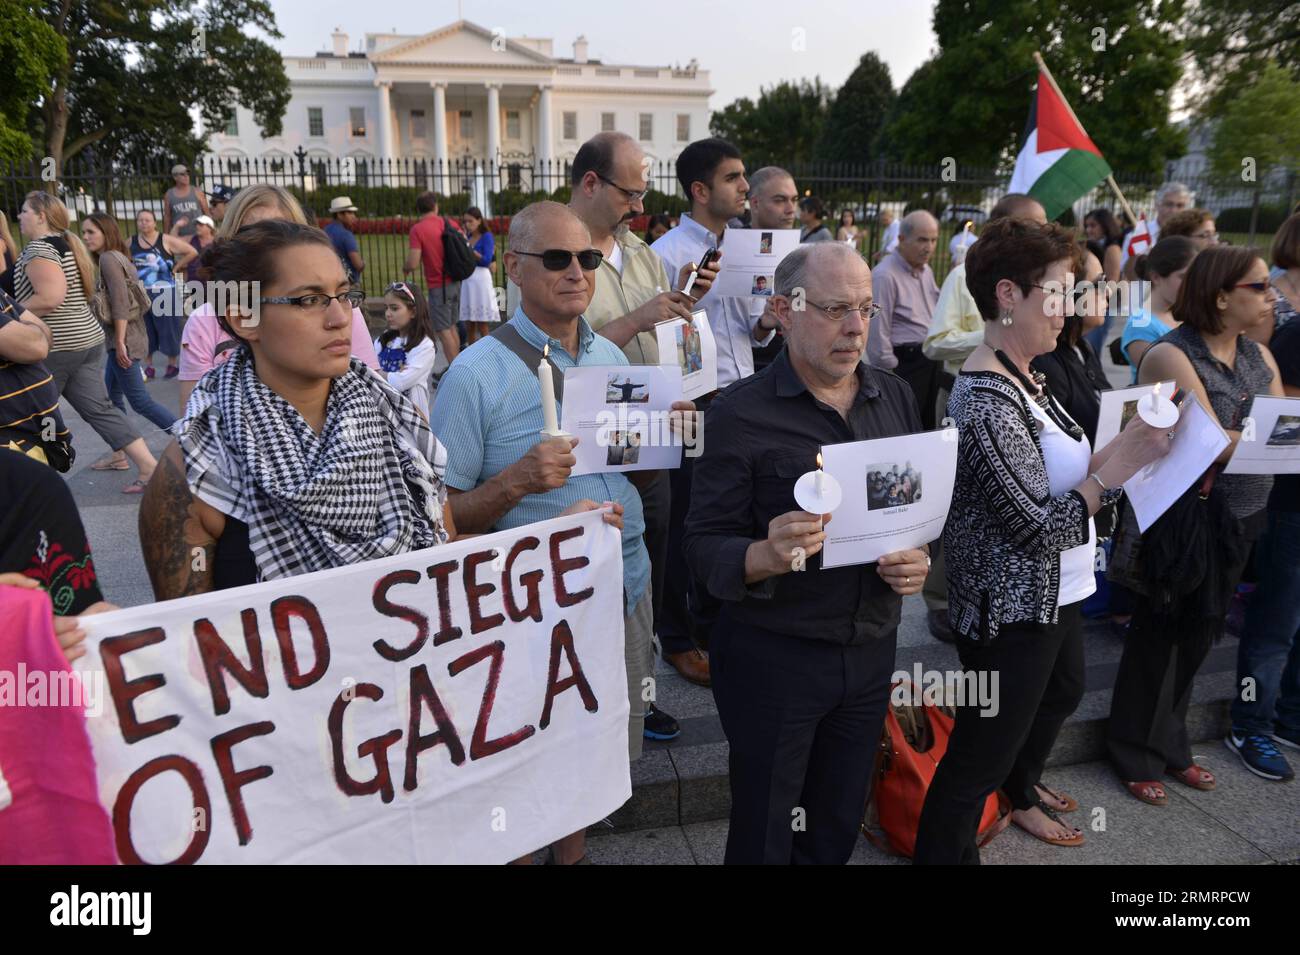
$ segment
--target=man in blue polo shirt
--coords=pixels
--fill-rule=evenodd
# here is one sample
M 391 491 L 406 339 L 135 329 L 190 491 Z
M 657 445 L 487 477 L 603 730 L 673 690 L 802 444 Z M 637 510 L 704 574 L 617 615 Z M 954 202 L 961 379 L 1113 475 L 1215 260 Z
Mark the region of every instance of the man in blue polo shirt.
M 641 498 L 625 476 L 617 473 L 571 476 L 577 439 L 537 439 L 544 424 L 536 368 L 496 334 L 479 340 L 460 354 L 441 380 L 431 417 L 431 427 L 448 452 L 447 482 L 458 529 L 471 534 L 513 528 L 610 500 L 622 514 L 625 653 L 629 699 L 629 758 L 640 756 L 645 708 L 643 681 L 650 676 L 652 623 L 649 556 L 642 539 L 644 524 Z M 629 364 L 617 345 L 595 334 L 582 316 L 590 301 L 601 253 L 591 248 L 590 231 L 565 205 L 548 201 L 528 206 L 511 220 L 505 264 L 508 276 L 520 288 L 520 306 L 506 325 L 522 340 L 521 350 L 549 348 L 548 358 L 558 378 L 568 366 Z M 553 860 L 563 864 L 584 860 L 584 836 L 580 831 L 552 845 Z

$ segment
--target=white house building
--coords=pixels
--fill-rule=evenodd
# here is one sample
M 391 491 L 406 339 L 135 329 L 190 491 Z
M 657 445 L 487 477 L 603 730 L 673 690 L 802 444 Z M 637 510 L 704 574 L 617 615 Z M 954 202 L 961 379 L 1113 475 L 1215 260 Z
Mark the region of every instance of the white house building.
M 335 31 L 332 52 L 283 57 L 292 92 L 281 136 L 263 137 L 248 109 L 240 107 L 227 129 L 208 133 L 208 157 L 218 159 L 226 171 L 259 159 L 278 169 L 297 165 L 291 158 L 301 146 L 310 163 L 348 161 L 369 171 L 384 169 L 383 160 L 441 161 L 440 166 L 478 163 L 509 171 L 512 185 L 533 160 L 570 160 L 584 141 L 601 130 L 618 130 L 636 137 L 652 160 L 672 160 L 688 142 L 708 135 L 710 89 L 708 75 L 693 60 L 684 67 L 613 64 L 587 58 L 588 40 L 580 36 L 573 43 L 571 57 L 555 56 L 551 39 L 514 37 L 463 20 L 422 35 L 367 33 L 363 51 L 349 51 L 348 35 Z

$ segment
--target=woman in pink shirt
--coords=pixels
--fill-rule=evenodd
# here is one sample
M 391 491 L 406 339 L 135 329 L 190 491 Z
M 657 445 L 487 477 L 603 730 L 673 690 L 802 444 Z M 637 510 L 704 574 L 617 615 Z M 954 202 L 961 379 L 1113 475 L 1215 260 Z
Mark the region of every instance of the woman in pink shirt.
M 180 385 L 180 411 L 182 415 L 197 381 L 208 371 L 228 358 L 235 343 L 229 334 L 220 327 L 213 307 L 206 294 L 202 296 L 203 304 L 189 315 L 182 334 L 179 379 Z M 293 195 L 277 185 L 260 183 L 243 188 L 233 199 L 218 230 L 218 238 L 231 237 L 243 227 L 265 220 L 285 220 L 305 225 L 309 223 L 300 205 Z M 362 311 L 358 308 L 352 311 L 352 354 L 375 370 L 379 370 L 379 363 Z

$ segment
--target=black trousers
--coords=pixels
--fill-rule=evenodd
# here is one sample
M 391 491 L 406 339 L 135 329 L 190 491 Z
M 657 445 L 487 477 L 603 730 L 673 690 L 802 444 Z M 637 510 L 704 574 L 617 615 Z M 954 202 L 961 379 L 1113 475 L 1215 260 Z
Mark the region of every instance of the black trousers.
M 1029 809 L 1038 803 L 1035 788 L 1062 725 L 1078 705 L 1085 690 L 1081 601 L 1060 608 L 1057 625 L 1026 624 L 1003 627 L 994 642 L 983 645 L 957 638 L 962 669 L 997 673 L 996 715 L 983 715 L 975 700 L 959 708 L 949 744 L 928 791 L 920 820 L 914 860 L 918 864 L 980 864 L 976 839 L 986 797 L 1001 787 L 1016 809 Z
M 1194 763 L 1187 734 L 1186 721 L 1195 676 L 1213 644 L 1209 641 L 1198 647 L 1187 647 L 1180 632 L 1158 625 L 1150 614 L 1146 600 L 1140 598 L 1125 639 L 1115 684 L 1107 730 L 1108 752 L 1122 781 L 1135 782 L 1161 780 L 1167 769 L 1182 770 Z M 1246 562 L 1230 569 L 1222 586 L 1227 597 L 1236 589 Z
M 725 860 L 727 864 L 844 864 L 850 857 L 858 836 L 869 780 L 888 700 L 896 643 L 893 636 L 854 647 L 792 637 L 734 623 L 724 609 L 713 629 L 710 652 L 713 693 L 730 748 L 729 776 L 732 802 Z
M 893 350 L 898 362 L 894 372 L 908 382 L 917 398 L 923 430 L 933 430 L 937 425 L 936 413 L 939 394 L 944 384 L 944 371 L 942 363 L 928 358 L 924 355 L 919 344 L 896 345 Z
M 662 609 L 656 620 L 657 633 L 663 653 L 668 654 L 688 651 L 698 646 L 708 649 L 710 640 L 710 632 L 720 610 L 720 603 L 708 593 L 706 587 L 692 575 L 685 560 L 683 546 L 684 529 L 690 504 L 694 458 L 684 453 L 681 467 L 670 471 L 670 508 L 667 535 L 667 548 L 663 586 Z M 711 400 L 710 395 L 695 399 L 697 410 L 704 412 Z

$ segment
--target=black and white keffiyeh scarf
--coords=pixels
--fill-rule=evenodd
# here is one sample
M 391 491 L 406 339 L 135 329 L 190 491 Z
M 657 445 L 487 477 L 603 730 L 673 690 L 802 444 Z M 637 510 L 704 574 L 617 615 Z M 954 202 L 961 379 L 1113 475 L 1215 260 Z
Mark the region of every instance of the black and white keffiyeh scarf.
M 354 357 L 348 372 L 332 382 L 321 434 L 316 434 L 293 406 L 268 388 L 256 375 L 251 352 L 242 347 L 229 360 L 205 374 L 196 384 L 182 420 L 175 426 L 191 490 L 199 499 L 248 525 L 250 545 L 261 580 L 282 578 L 425 548 L 448 541 L 441 511 L 446 500 L 446 453 L 412 403 Z

